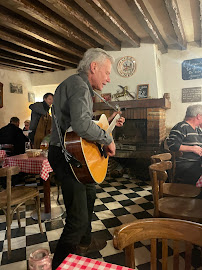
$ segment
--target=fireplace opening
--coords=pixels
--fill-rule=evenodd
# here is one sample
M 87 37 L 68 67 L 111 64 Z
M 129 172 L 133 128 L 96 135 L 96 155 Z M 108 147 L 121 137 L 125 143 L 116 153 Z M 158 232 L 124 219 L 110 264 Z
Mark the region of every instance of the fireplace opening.
M 147 120 L 145 119 L 126 119 L 126 120 L 123 127 L 115 129 L 113 135 L 114 141 L 119 144 L 128 145 L 135 145 L 145 143 L 147 143 Z

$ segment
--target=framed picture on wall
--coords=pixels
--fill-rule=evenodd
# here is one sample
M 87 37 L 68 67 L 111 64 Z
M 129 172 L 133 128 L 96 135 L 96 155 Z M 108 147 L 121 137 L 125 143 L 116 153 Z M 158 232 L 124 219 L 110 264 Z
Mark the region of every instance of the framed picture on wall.
M 28 92 L 28 102 L 33 103 L 35 102 L 35 94 L 30 92 Z
M 23 89 L 21 84 L 18 84 L 10 83 L 10 93 L 24 94 L 23 93 Z
M 149 84 L 141 84 L 137 86 L 137 99 L 141 99 L 148 98 L 149 96 Z
M 105 100 L 109 102 L 110 100 L 111 102 L 111 93 L 104 93 L 100 95 L 105 99 Z M 102 102 L 103 102 L 103 101 L 102 100 Z

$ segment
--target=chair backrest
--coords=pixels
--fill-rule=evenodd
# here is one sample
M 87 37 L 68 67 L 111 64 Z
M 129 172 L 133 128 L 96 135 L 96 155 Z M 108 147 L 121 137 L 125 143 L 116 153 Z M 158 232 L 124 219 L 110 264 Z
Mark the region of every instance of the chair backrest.
M 167 179 L 168 177 L 167 170 L 170 170 L 172 167 L 172 162 L 170 161 L 161 161 L 163 162 L 151 164 L 149 167 L 149 171 L 151 179 L 152 185 L 152 190 L 154 206 L 154 216 L 158 216 L 159 214 L 159 199 L 163 197 L 163 184 Z
M 179 267 L 179 241 L 185 241 L 185 270 L 191 269 L 191 260 L 192 244 L 202 247 L 202 224 L 182 220 L 165 218 L 151 218 L 149 219 L 145 219 L 137 220 L 131 223 L 125 224 L 115 229 L 113 242 L 115 248 L 121 250 L 125 249 L 125 262 L 126 266 L 131 268 L 135 268 L 134 243 L 136 242 L 151 239 L 151 265 L 150 269 L 154 270 L 157 269 L 157 240 L 161 238 L 162 244 L 162 269 L 172 269 L 167 267 L 168 259 L 168 239 L 173 239 L 173 269 L 183 269 Z
M 6 187 L 7 193 L 7 208 L 11 207 L 11 181 L 12 175 L 15 175 L 19 173 L 20 172 L 20 168 L 16 166 L 12 166 L 14 167 L 10 167 L 0 168 L 0 177 L 6 177 L 7 185 L 7 189 Z
M 0 144 L 0 149 L 1 149 L 6 151 L 6 155 L 9 156 L 15 155 L 14 154 L 14 145 L 12 144 Z
M 173 161 L 171 153 L 160 153 L 162 154 L 152 155 L 151 158 L 151 164 L 156 163 L 158 163 L 162 161 L 167 161 L 171 160 L 173 163 Z M 168 176 L 169 182 L 173 182 L 174 181 L 175 171 L 175 166 L 172 166 L 172 169 L 168 171 Z
M 151 158 L 151 164 L 163 161 L 166 161 L 171 160 L 172 156 L 170 153 L 162 153 L 160 154 L 152 155 Z

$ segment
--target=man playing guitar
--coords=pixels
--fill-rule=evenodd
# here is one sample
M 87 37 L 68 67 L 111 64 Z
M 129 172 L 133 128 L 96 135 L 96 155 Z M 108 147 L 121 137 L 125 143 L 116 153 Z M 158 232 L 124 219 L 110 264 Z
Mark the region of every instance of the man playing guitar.
M 102 90 L 103 86 L 110 82 L 111 65 L 115 61 L 108 53 L 101 49 L 95 49 L 93 48 L 86 51 L 83 58 L 80 62 L 78 68 L 78 74 L 72 75 L 61 83 L 57 88 L 54 95 L 54 100 L 53 104 L 56 117 L 63 136 L 70 126 L 77 135 L 87 141 L 91 141 L 103 145 L 107 155 L 110 156 L 115 156 L 115 144 L 111 136 L 105 130 L 100 127 L 92 120 L 93 114 L 93 102 L 92 97 L 94 96 L 93 89 Z M 88 252 L 102 249 L 106 246 L 106 241 L 99 241 L 91 238 L 91 222 L 96 193 L 95 183 L 90 183 L 84 184 L 77 181 L 72 171 L 63 154 L 56 124 L 53 120 L 52 127 L 51 138 L 49 150 L 49 161 L 53 170 L 56 174 L 56 176 L 61 183 L 62 192 L 67 215 L 65 225 L 55 251 L 52 266 L 52 270 L 56 269 L 69 253 L 78 253 L 85 256 Z M 120 117 L 116 125 L 121 127 L 125 120 L 123 117 Z

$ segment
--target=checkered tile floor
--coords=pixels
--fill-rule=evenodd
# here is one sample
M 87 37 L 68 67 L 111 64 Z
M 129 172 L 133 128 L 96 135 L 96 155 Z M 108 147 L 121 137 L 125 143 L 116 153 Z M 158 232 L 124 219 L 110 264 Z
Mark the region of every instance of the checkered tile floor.
M 107 246 L 99 252 L 87 255 L 89 257 L 120 265 L 124 265 L 124 256 L 123 252 L 115 250 L 113 247 L 112 239 L 114 228 L 124 223 L 131 222 L 137 219 L 152 217 L 153 211 L 153 206 L 151 190 L 151 184 L 147 182 L 129 178 L 127 174 L 121 178 L 111 179 L 107 178 L 101 185 L 97 185 L 97 198 L 95 206 L 92 224 L 93 236 L 107 240 Z M 12 255 L 10 260 L 7 259 L 7 250 L 6 229 L 5 216 L 0 212 L 0 260 L 1 264 L 0 268 L 5 270 L 10 269 L 27 269 L 27 263 L 30 253 L 40 248 L 46 248 L 53 254 L 65 222 L 65 214 L 59 218 L 51 221 L 47 221 L 42 223 L 44 233 L 42 236 L 39 231 L 38 223 L 31 218 L 30 215 L 35 206 L 31 203 L 21 207 L 21 221 L 22 229 L 18 228 L 17 220 L 14 218 L 12 225 Z M 149 265 L 150 255 L 150 248 L 147 241 L 136 243 L 136 262 L 138 270 L 146 270 L 150 269 Z M 196 255 L 193 261 L 194 269 L 201 269 L 199 250 L 196 248 Z M 52 207 L 56 206 L 57 191 L 57 187 L 51 187 L 51 203 Z M 64 207 L 61 193 L 59 200 L 62 207 Z M 172 249 L 170 246 L 168 254 L 172 255 Z M 183 266 L 183 253 L 182 251 L 181 262 Z

